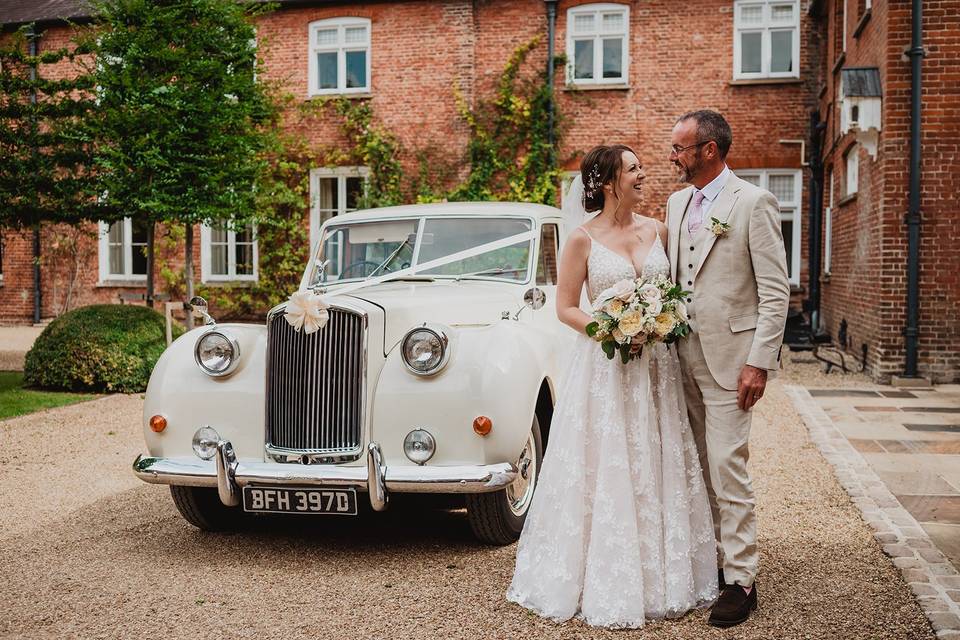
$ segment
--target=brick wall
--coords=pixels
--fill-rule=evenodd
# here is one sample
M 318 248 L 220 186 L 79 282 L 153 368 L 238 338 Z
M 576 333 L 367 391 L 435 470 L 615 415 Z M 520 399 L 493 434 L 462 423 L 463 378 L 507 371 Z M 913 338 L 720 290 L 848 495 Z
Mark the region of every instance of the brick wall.
M 857 354 L 866 343 L 868 372 L 880 381 L 903 372 L 905 352 L 902 332 L 906 324 L 907 229 L 904 220 L 909 201 L 910 63 L 903 52 L 910 46 L 911 2 L 876 0 L 859 34 L 854 33 L 862 19 L 853 3 L 849 4 L 847 49 L 842 66 L 879 67 L 883 88 L 882 127 L 876 160 L 860 151 L 860 186 L 856 198 L 834 207 L 833 270 L 823 289 L 823 316 L 831 333 L 836 337 L 841 321 L 848 322 L 849 349 Z M 938 382 L 956 381 L 960 375 L 960 353 L 955 347 L 960 336 L 960 250 L 956 243 L 957 209 L 946 196 L 960 190 L 960 173 L 957 169 L 960 138 L 960 1 L 924 2 L 923 39 L 927 54 L 922 63 L 922 76 L 921 261 L 920 373 Z M 825 162 L 832 170 L 838 200 L 844 192 L 840 186 L 845 176 L 844 154 L 853 142 L 853 135 L 839 136 L 836 105 L 836 88 L 840 72 L 825 64 L 826 91 L 821 101 L 822 112 L 830 114 Z M 833 0 L 826 10 L 833 14 L 842 0 Z M 840 42 L 832 31 L 829 40 Z M 839 55 L 831 50 L 831 61 Z
M 691 21 L 689 12 L 670 0 L 630 1 L 629 78 L 625 88 L 598 90 L 571 90 L 564 86 L 564 69 L 558 69 L 556 81 L 565 134 L 560 155 L 569 169 L 575 169 L 583 153 L 596 143 L 623 142 L 635 148 L 644 163 L 647 176 L 642 211 L 662 219 L 667 196 L 679 187 L 668 159 L 669 134 L 677 116 L 695 108 L 714 108 L 726 114 L 734 130 L 734 143 L 728 161 L 734 170 L 752 168 L 800 169 L 802 160 L 799 145 L 779 143 L 780 139 L 806 139 L 809 110 L 816 105 L 824 37 L 807 12 L 808 1 L 801 2 L 800 81 L 771 84 L 733 84 L 733 12 L 731 0 L 699 0 L 696 19 Z M 307 31 L 310 21 L 354 15 L 372 20 L 371 95 L 369 99 L 380 122 L 398 136 L 406 151 L 401 160 L 405 171 L 416 169 L 415 150 L 433 147 L 461 175 L 467 170 L 462 161 L 469 133 L 457 114 L 452 93 L 456 85 L 470 102 L 489 94 L 514 49 L 536 35 L 546 35 L 546 14 L 543 0 L 452 0 L 441 2 L 391 2 L 284 8 L 259 20 L 257 34 L 265 64 L 264 78 L 281 81 L 299 100 L 307 100 Z M 301 122 L 290 119 L 290 129 L 318 145 L 345 145 L 336 120 Z M 97 271 L 95 259 L 85 271 L 78 301 L 116 300 L 119 289 L 96 286 Z M 559 3 L 555 46 L 558 53 L 566 51 L 567 9 L 585 3 L 566 0 Z M 23 287 L 5 286 L 0 292 L 0 307 L 22 295 Z M 545 45 L 531 54 L 530 62 L 538 71 L 546 65 Z M 801 240 L 801 284 L 805 283 L 806 242 Z M 29 314 L 6 313 L 0 321 L 27 321 Z M 43 308 L 45 316 L 60 312 L 52 301 Z M 801 206 L 808 205 L 805 187 Z

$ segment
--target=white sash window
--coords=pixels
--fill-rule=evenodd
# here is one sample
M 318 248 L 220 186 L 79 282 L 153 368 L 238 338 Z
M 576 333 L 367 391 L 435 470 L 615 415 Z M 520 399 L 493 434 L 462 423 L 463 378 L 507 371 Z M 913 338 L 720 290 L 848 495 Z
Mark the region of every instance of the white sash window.
M 735 172 L 738 177 L 769 191 L 777 198 L 780 207 L 781 225 L 787 259 L 787 264 L 790 283 L 799 287 L 800 258 L 801 250 L 800 239 L 801 235 L 800 220 L 802 185 L 802 171 L 789 169 L 778 170 L 739 170 Z
M 359 18 L 339 18 L 311 22 L 308 29 L 309 44 L 308 51 L 308 95 L 356 93 L 369 93 L 371 89 L 370 79 L 371 23 L 369 19 Z
M 568 84 L 580 85 L 627 84 L 628 78 L 629 6 L 620 4 L 605 3 L 575 6 L 567 11 L 567 34 Z
M 736 0 L 734 4 L 734 79 L 787 78 L 799 78 L 800 40 L 800 8 L 798 0 Z
M 203 282 L 232 281 L 256 281 L 258 276 L 258 250 L 255 226 L 249 225 L 233 231 L 225 226 L 213 226 L 201 225 L 201 277 Z
M 130 218 L 126 218 L 111 224 L 103 222 L 98 223 L 99 229 L 98 251 L 99 255 L 99 279 L 101 283 L 111 281 L 140 281 L 146 279 L 147 261 L 146 257 L 147 237 L 147 225 L 140 223 L 136 223 Z

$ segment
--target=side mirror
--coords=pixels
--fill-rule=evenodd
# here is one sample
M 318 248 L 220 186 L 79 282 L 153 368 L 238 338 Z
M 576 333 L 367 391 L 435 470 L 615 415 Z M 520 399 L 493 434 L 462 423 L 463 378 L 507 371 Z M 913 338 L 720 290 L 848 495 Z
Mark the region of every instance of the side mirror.
M 185 309 L 195 318 L 203 319 L 206 325 L 211 325 L 215 324 L 215 320 L 207 313 L 208 306 L 206 300 L 199 296 L 194 296 L 185 305 Z
M 523 299 L 526 306 L 534 310 L 539 310 L 546 304 L 547 298 L 544 291 L 536 287 L 529 289 L 524 293 Z

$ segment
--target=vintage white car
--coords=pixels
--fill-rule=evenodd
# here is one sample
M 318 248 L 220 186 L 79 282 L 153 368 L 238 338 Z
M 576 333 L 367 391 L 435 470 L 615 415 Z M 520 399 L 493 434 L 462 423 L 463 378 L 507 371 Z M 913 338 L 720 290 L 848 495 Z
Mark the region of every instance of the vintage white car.
M 174 501 L 184 519 L 204 530 L 234 527 L 242 513 L 356 514 L 364 492 L 373 510 L 384 510 L 392 493 L 462 494 L 474 535 L 491 544 L 507 544 L 518 538 L 534 491 L 556 399 L 559 355 L 571 334 L 556 318 L 554 308 L 558 255 L 563 229 L 559 209 L 526 203 L 442 203 L 357 211 L 325 222 L 299 290 L 316 292 L 329 305 L 326 325 L 311 334 L 288 323 L 286 303 L 271 310 L 264 325 L 214 323 L 199 300 L 196 305 L 208 322 L 178 338 L 158 360 L 145 395 L 144 428 L 147 452 L 133 462 L 134 473 L 145 482 L 169 484 Z

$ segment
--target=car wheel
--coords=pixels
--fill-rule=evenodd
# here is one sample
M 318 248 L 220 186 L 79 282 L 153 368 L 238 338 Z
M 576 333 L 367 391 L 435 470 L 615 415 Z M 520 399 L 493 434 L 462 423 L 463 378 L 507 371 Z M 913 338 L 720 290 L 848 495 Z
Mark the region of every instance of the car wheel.
M 225 531 L 235 529 L 239 524 L 243 513 L 240 507 L 228 507 L 221 502 L 217 489 L 198 487 L 170 485 L 171 494 L 175 505 L 183 518 L 193 525 L 204 531 Z
M 542 442 L 539 424 L 536 416 L 534 416 L 532 427 L 527 441 L 517 463 L 519 471 L 517 478 L 511 485 L 500 491 L 490 493 L 468 494 L 466 498 L 468 520 L 475 536 L 483 542 L 496 545 L 506 545 L 516 541 L 519 537 L 535 490 L 543 455 Z

